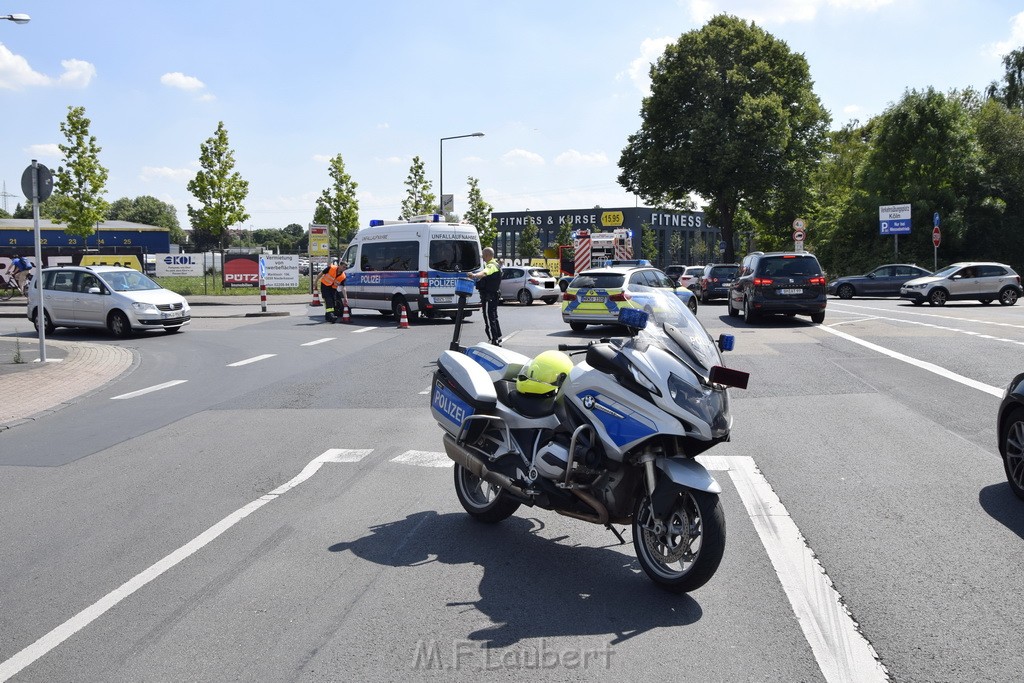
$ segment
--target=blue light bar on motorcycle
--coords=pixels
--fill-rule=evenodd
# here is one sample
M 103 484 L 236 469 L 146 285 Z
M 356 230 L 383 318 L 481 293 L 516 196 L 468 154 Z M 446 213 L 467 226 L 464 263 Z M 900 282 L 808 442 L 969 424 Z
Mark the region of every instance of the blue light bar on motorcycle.
M 721 334 L 718 340 L 718 344 L 721 351 L 731 351 L 734 349 L 735 339 L 734 335 L 725 334 Z
M 457 278 L 455 281 L 455 287 L 456 295 L 463 296 L 468 296 L 472 294 L 476 284 L 468 278 Z
M 640 309 L 632 308 L 625 308 L 620 310 L 618 317 L 618 322 L 626 327 L 637 330 L 644 329 L 647 325 L 649 316 L 646 312 Z

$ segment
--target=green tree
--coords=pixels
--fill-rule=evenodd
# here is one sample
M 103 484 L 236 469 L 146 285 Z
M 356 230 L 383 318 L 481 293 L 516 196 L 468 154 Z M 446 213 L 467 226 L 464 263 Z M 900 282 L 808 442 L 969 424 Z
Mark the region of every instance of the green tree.
M 248 184 L 235 169 L 234 153 L 229 146 L 227 131 L 221 120 L 214 134 L 200 146 L 200 161 L 201 169 L 186 187 L 201 205 L 194 209 L 190 203 L 187 208 L 193 230 L 193 240 L 198 243 L 200 238 L 208 248 L 210 237 L 219 242 L 221 250 L 226 247 L 230 238 L 228 230 L 231 225 L 242 223 L 250 217 L 245 211 L 244 202 L 248 193 Z
M 431 183 L 425 178 L 424 164 L 420 157 L 414 156 L 408 177 L 404 183 L 407 189 L 406 197 L 402 203 L 402 209 L 399 220 L 407 220 L 414 216 L 434 213 L 438 206 L 436 197 L 431 191 Z
M 314 217 L 314 222 L 328 226 L 339 256 L 341 251 L 341 245 L 349 243 L 359 229 L 358 200 L 356 196 L 357 184 L 346 171 L 342 155 L 339 153 L 330 160 L 329 167 L 329 174 L 332 180 L 331 186 L 323 191 L 317 201 L 317 211 Z
M 91 121 L 85 115 L 84 107 L 69 106 L 67 118 L 60 125 L 60 130 L 68 143 L 57 145 L 63 155 L 63 162 L 54 175 L 54 193 L 66 198 L 66 202 L 55 202 L 53 220 L 66 224 L 65 232 L 86 238 L 94 234 L 97 224 L 105 218 L 109 207 L 108 202 L 103 197 L 109 171 L 99 163 L 98 155 L 101 149 L 89 131 Z
M 471 176 L 468 179 L 468 199 L 469 207 L 465 215 L 465 220 L 476 227 L 479 233 L 481 245 L 485 247 L 489 246 L 493 247 L 498 232 L 497 227 L 497 220 L 492 217 L 493 206 L 484 200 L 480 191 L 478 179 Z
M 657 239 L 655 231 L 651 229 L 649 225 L 643 224 L 641 228 L 641 254 L 640 258 L 646 259 L 655 264 L 659 256 L 659 250 L 657 244 Z
M 988 88 L 989 98 L 997 99 L 1011 109 L 1024 109 L 1024 47 L 1012 51 L 1003 57 L 1003 64 L 1005 68 L 1002 86 L 994 82 Z
M 669 240 L 669 253 L 667 261 L 670 264 L 675 264 L 682 263 L 683 255 L 683 251 L 685 246 L 682 234 L 678 232 L 674 232 Z
M 540 253 L 541 245 L 538 233 L 538 229 L 533 217 L 528 217 L 528 223 L 521 232 L 517 244 L 517 254 L 520 259 L 531 259 L 535 257 Z
M 106 220 L 120 220 L 168 228 L 170 243 L 183 244 L 187 238 L 179 223 L 176 208 L 170 204 L 148 195 L 143 195 L 133 198 L 123 197 L 111 203 L 106 216 Z
M 975 127 L 981 153 L 983 172 L 982 176 L 981 199 L 974 213 L 972 237 L 976 253 L 1011 264 L 1020 273 L 1024 268 L 1024 240 L 1021 235 L 1024 224 L 1024 119 L 1018 110 L 1011 110 L 999 101 L 991 100 L 982 105 L 975 115 Z
M 651 67 L 651 95 L 643 99 L 641 129 L 629 137 L 620 159 L 619 184 L 659 206 L 687 206 L 693 192 L 707 199 L 708 221 L 718 226 L 727 245 L 725 260 L 734 260 L 733 240 L 734 218 L 744 203 L 759 203 L 763 212 L 794 203 L 807 191 L 807 179 L 823 144 L 830 118 L 813 91 L 806 59 L 754 24 L 728 15 L 716 15 L 703 28 L 683 34 Z

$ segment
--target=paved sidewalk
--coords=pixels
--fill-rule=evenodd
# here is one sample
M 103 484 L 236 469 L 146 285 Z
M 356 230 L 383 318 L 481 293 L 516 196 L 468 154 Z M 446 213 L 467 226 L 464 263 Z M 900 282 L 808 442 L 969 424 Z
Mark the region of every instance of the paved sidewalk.
M 113 345 L 72 342 L 47 338 L 47 363 L 38 363 L 39 349 L 37 338 L 32 335 L 0 335 L 0 395 L 5 399 L 0 406 L 0 432 L 54 411 L 72 403 L 131 371 L 140 360 L 134 351 Z M 311 295 L 269 295 L 265 313 L 258 294 L 237 296 L 188 296 L 193 319 L 208 318 L 323 315 L 323 307 L 310 309 Z M 0 302 L 0 318 L 19 319 L 25 322 L 26 331 L 34 332 L 25 315 L 25 299 Z

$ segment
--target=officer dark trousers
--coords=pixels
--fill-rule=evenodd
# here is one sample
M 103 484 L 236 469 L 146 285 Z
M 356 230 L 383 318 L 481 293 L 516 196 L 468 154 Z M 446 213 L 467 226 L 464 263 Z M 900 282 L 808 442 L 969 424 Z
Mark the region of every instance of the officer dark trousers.
M 332 323 L 335 318 L 336 296 L 336 291 L 334 287 L 320 283 L 321 296 L 325 307 L 325 320 Z
M 482 311 L 485 327 L 485 332 L 489 340 L 494 343 L 498 343 L 502 337 L 497 313 L 499 298 L 498 292 L 481 292 Z

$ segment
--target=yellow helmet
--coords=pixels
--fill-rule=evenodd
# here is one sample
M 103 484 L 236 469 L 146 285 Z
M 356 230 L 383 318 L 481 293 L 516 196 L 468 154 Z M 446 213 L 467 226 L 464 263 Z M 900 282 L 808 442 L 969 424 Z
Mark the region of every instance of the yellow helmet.
M 541 353 L 526 363 L 521 369 L 516 382 L 516 388 L 519 393 L 541 396 L 556 392 L 573 367 L 573 363 L 568 355 L 562 351 L 549 350 Z

